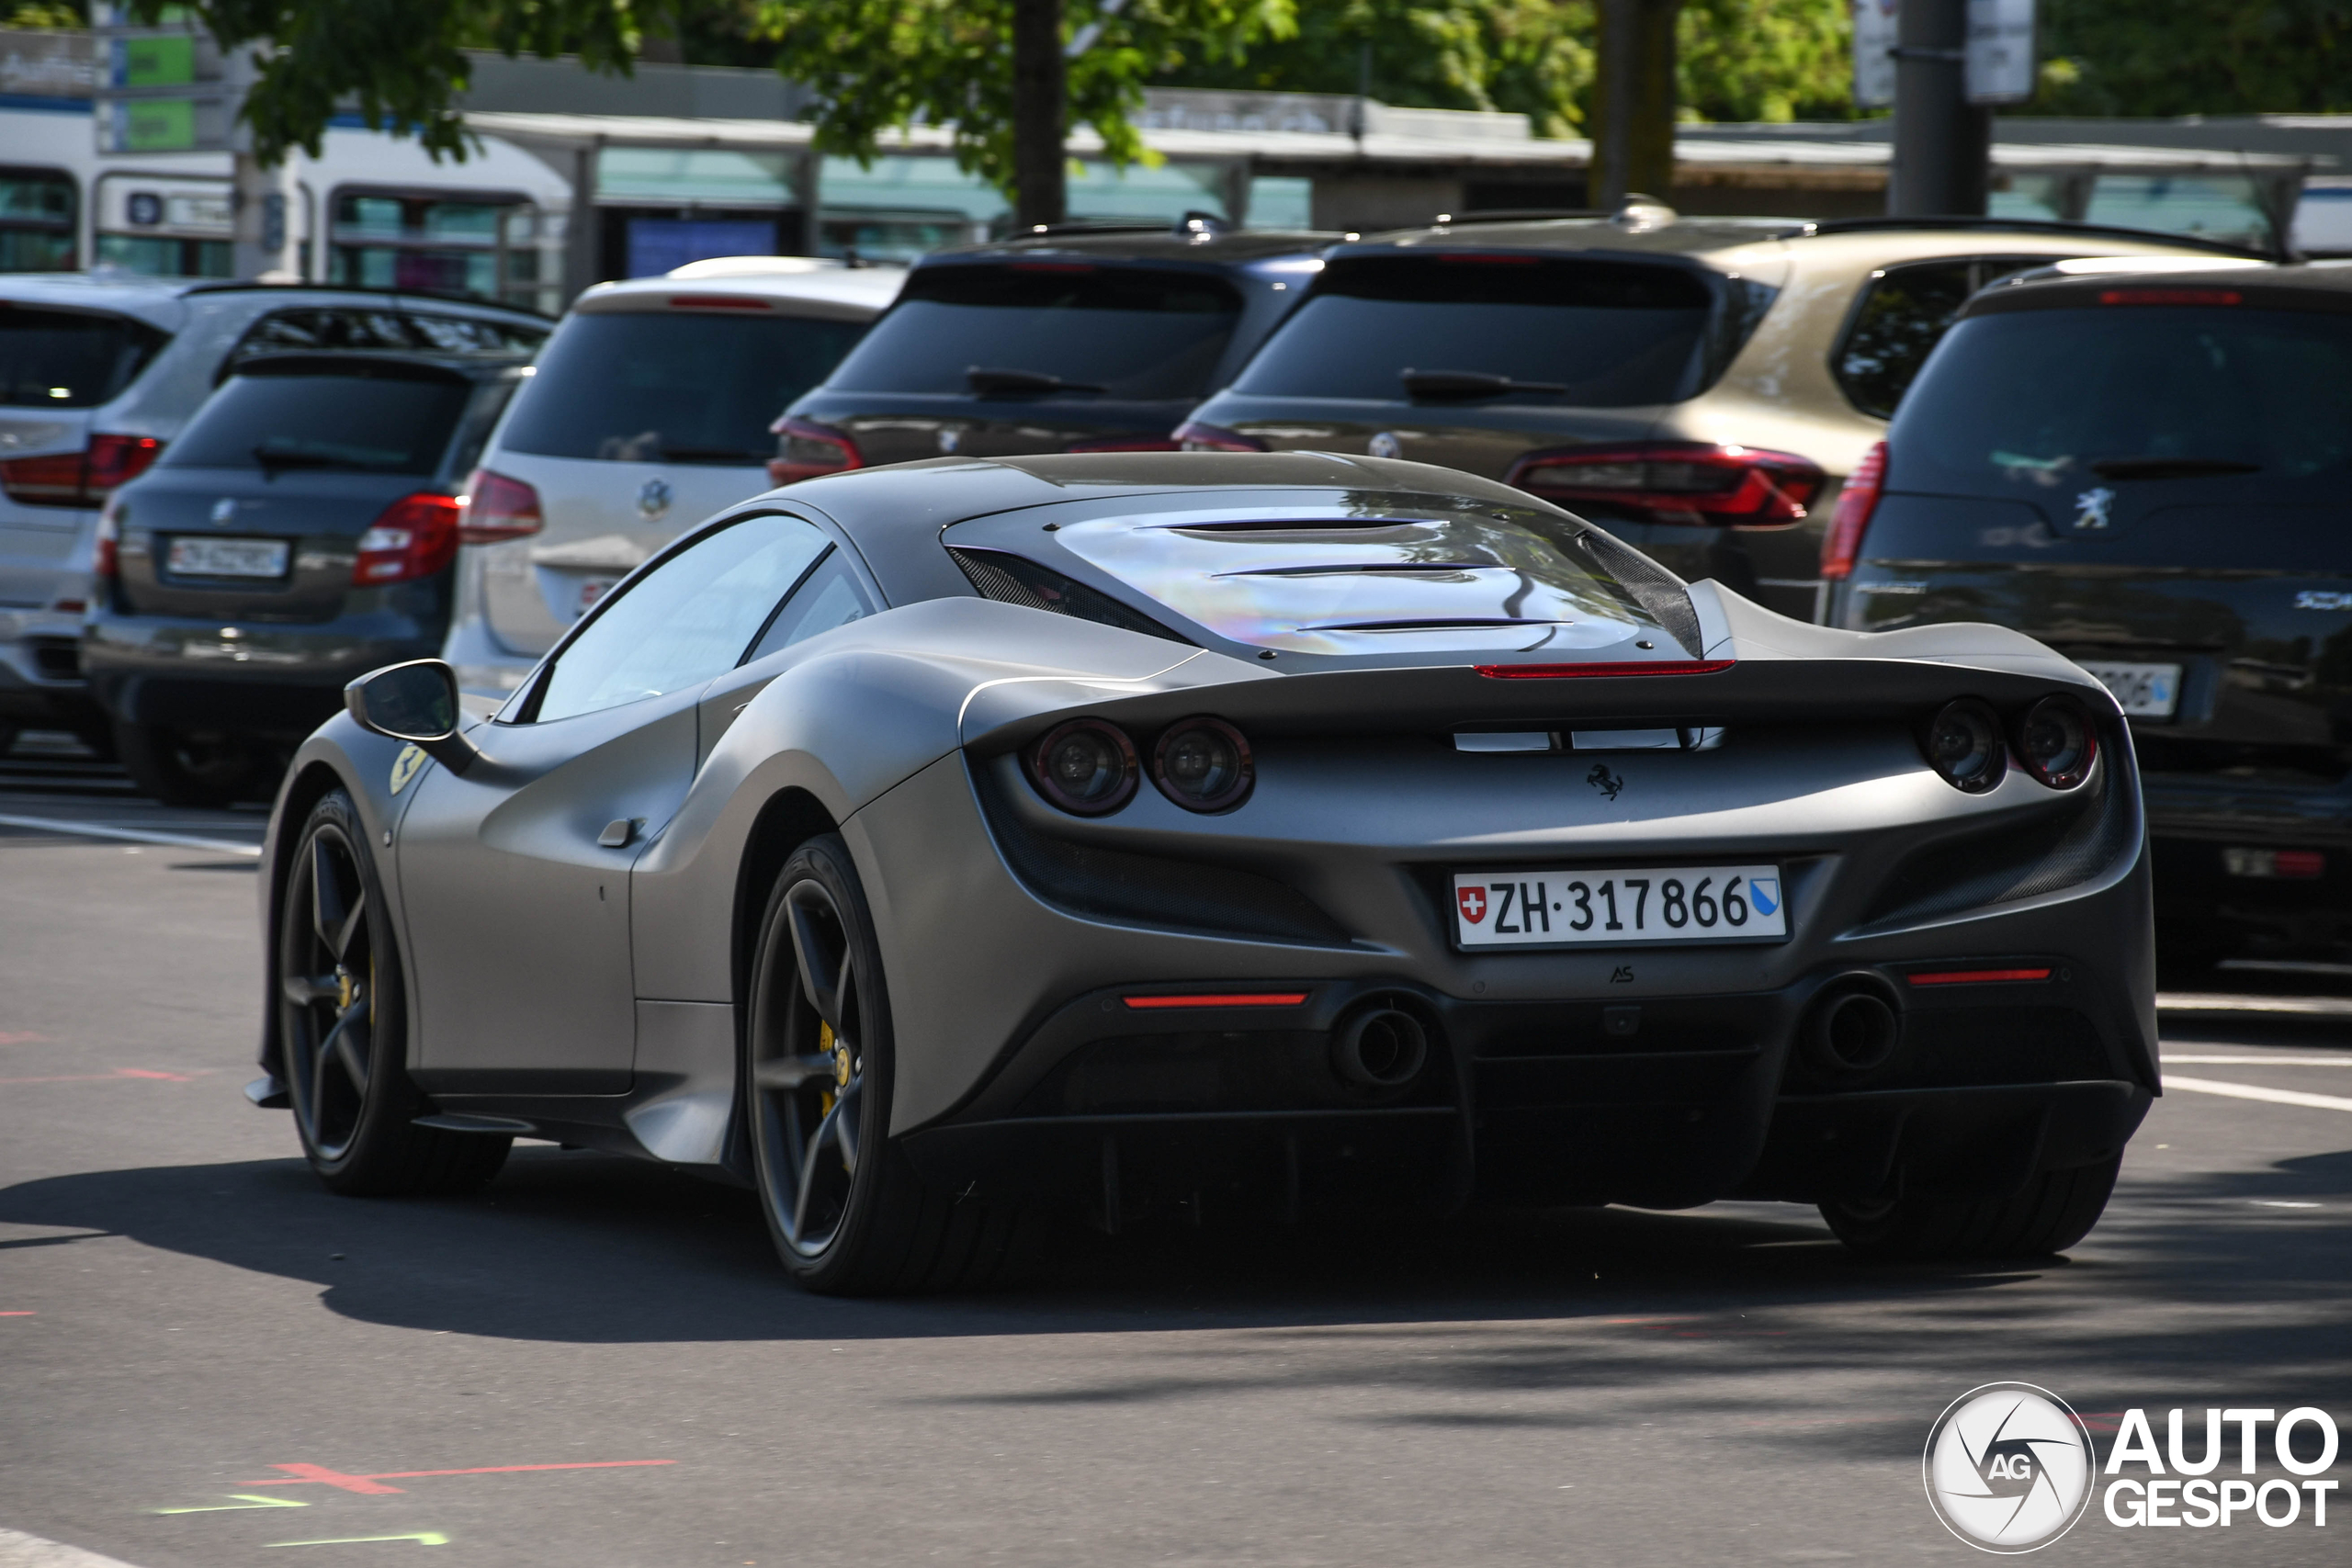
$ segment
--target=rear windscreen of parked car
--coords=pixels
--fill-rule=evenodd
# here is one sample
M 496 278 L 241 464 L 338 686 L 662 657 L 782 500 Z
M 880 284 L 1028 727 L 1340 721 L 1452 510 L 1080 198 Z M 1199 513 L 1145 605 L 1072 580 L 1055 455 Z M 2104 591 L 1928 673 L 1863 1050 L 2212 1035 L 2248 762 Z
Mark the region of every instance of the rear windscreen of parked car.
M 0 302 L 0 404 L 62 409 L 93 407 L 107 402 L 125 389 L 168 339 L 169 334 L 137 320 L 107 312 L 46 310 Z
M 1718 298 L 1706 282 L 1681 268 L 1630 263 L 1442 253 L 1426 255 L 1339 258 L 1327 266 L 1309 297 L 1262 346 L 1235 385 L 1235 391 L 1262 395 L 1395 401 L 1408 398 L 1403 371 L 1459 372 L 1563 387 L 1557 394 L 1535 394 L 1582 406 L 1622 406 L 1679 400 L 1701 390 L 1728 355 L 1708 353 Z
M 1041 261 L 996 265 L 949 265 L 914 270 L 895 307 L 832 377 L 830 388 L 840 391 L 962 394 L 1006 389 L 977 387 L 968 373 L 976 368 L 1057 378 L 1067 386 L 1012 389 L 1012 396 L 1100 396 L 1141 400 L 1198 398 L 1204 395 L 1241 311 L 1241 300 L 1233 287 L 1211 276 L 1174 270 Z
M 253 324 L 224 363 L 224 371 L 253 355 L 269 353 L 309 350 L 410 350 L 448 353 L 532 353 L 545 341 L 548 331 L 509 321 L 367 306 L 339 305 L 298 307 L 272 312 Z
M 636 312 L 574 315 L 548 344 L 498 441 L 505 448 L 541 456 L 646 463 L 761 465 L 775 454 L 771 424 L 795 399 L 821 381 L 865 331 L 865 323 L 809 318 L 753 318 Z
M 2001 312 L 1962 321 L 1946 338 L 1904 401 L 1889 434 L 1894 489 L 2039 500 L 2046 493 L 2065 503 L 2086 486 L 2125 479 L 2233 472 L 2258 485 L 2341 476 L 2352 453 L 2352 315 L 2231 307 L 2118 306 Z
M 435 472 L 472 395 L 472 385 L 461 379 L 327 375 L 241 375 L 232 378 L 206 402 L 161 460 L 164 466 L 202 468 L 316 468 L 422 475 Z

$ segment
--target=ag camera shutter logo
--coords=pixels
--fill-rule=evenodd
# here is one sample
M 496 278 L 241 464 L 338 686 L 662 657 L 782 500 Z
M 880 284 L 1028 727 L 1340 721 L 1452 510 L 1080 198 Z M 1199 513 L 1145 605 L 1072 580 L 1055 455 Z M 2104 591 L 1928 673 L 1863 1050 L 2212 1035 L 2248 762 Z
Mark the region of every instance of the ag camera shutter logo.
M 1970 1390 L 1946 1409 L 1931 1428 L 1923 1458 L 1923 1475 L 1928 1499 L 1939 1519 L 1959 1539 L 1989 1553 L 2018 1554 L 2037 1551 L 2064 1536 L 2081 1518 L 2091 1497 L 2098 1460 L 2087 1427 L 2062 1399 L 2037 1385 L 2001 1382 Z

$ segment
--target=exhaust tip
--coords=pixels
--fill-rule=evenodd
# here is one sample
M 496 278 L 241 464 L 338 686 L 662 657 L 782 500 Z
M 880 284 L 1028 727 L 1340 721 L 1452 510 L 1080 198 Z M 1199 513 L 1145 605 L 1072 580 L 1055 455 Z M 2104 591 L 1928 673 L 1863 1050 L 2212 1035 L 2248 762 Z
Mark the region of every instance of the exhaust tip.
M 1803 1022 L 1801 1044 L 1805 1061 L 1817 1071 L 1833 1077 L 1850 1079 L 1876 1072 L 1892 1059 L 1900 1043 L 1903 1023 L 1889 988 L 1875 976 L 1850 976 L 1830 983 L 1813 1001 Z
M 1385 1003 L 1364 1008 L 1343 1021 L 1332 1042 L 1332 1066 L 1344 1081 L 1363 1090 L 1400 1091 L 1419 1077 L 1430 1056 L 1430 1031 L 1413 1013 Z

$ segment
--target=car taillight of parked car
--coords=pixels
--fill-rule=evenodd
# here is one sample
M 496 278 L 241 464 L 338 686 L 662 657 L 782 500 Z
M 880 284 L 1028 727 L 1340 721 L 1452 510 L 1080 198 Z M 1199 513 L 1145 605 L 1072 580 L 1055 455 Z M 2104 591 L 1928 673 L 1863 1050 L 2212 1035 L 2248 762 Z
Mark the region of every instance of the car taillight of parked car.
M 468 479 L 466 495 L 460 499 L 457 517 L 457 543 L 488 545 L 537 534 L 545 525 L 537 490 L 528 484 L 488 469 L 477 468 Z
M 119 499 L 110 496 L 103 505 L 95 532 L 92 570 L 94 577 L 102 581 L 113 580 L 118 574 L 121 505 Z
M 864 459 L 853 439 L 843 431 L 806 419 L 786 416 L 776 421 L 770 428 L 779 438 L 778 455 L 765 465 L 772 483 L 780 486 L 816 477 L 852 470 L 865 466 Z
M 352 581 L 357 587 L 378 586 L 431 577 L 449 565 L 454 558 L 459 540 L 460 499 L 435 492 L 417 492 L 391 503 L 359 538 Z
M 159 456 L 164 443 L 151 436 L 102 434 L 92 435 L 85 450 L 0 461 L 0 486 L 11 499 L 24 504 L 85 507 L 101 503 L 112 491 L 141 474 Z
M 1863 537 L 1883 487 L 1888 454 L 1886 442 L 1874 443 L 1846 481 L 1833 512 L 1831 524 L 1824 535 L 1821 559 L 1821 575 L 1828 581 L 1849 580 L 1860 555 Z
M 1189 420 L 1179 426 L 1172 437 L 1181 450 L 1191 451 L 1260 452 L 1269 449 L 1263 441 L 1225 428 Z
M 1672 525 L 1750 528 L 1788 526 L 1804 520 L 1827 478 L 1818 466 L 1800 456 L 1733 445 L 1664 442 L 1541 451 L 1522 457 L 1509 473 L 1508 483 L 1573 510 L 1583 508 L 1634 513 L 1637 521 Z

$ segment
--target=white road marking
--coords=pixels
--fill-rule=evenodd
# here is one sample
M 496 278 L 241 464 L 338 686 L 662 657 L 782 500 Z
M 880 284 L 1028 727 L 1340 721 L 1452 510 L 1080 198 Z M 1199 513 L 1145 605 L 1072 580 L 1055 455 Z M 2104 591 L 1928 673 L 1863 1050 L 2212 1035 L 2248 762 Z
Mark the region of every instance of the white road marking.
M 81 821 L 0 814 L 0 825 L 62 834 L 189 849 L 258 858 L 262 852 L 258 846 L 226 840 L 146 829 L 113 827 Z M 0 1568 L 11 1568 L 5 1558 L 0 1558 Z
M 2158 1012 L 2211 1017 L 2247 1014 L 2278 1014 L 2318 1017 L 2352 1017 L 2352 998 L 2203 994 L 2159 992 L 2154 998 Z
M 120 1561 L 25 1533 L 0 1528 L 0 1568 L 130 1568 Z
M 2352 1111 L 2352 1098 L 2308 1093 L 2193 1077 L 2166 1075 L 2163 1081 L 2167 1089 L 2179 1089 L 2227 1097 L 2289 1105 L 2347 1111 Z
M 2162 1064 L 2285 1066 L 2352 1066 L 2352 1054 L 2337 1056 L 2276 1056 L 2165 1054 L 2161 1058 Z

